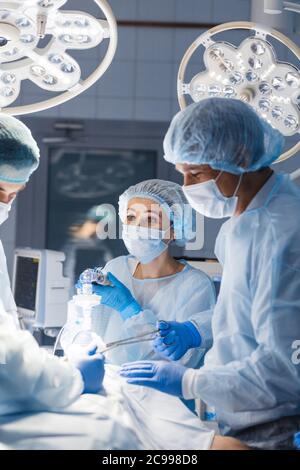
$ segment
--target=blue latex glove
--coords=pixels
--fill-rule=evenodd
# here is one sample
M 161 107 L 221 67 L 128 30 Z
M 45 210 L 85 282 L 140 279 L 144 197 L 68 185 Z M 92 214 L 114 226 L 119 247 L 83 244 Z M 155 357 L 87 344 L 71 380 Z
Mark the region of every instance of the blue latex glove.
M 181 323 L 177 322 L 170 322 L 160 321 L 157 326 L 159 329 L 159 335 L 154 342 L 154 348 L 156 352 L 172 360 L 179 360 L 189 349 L 199 347 L 201 344 L 201 338 L 200 334 L 194 325 L 190 322 L 185 322 Z
M 187 369 L 181 365 L 163 361 L 159 361 L 155 362 L 151 361 L 140 361 L 136 362 L 124 364 L 119 372 L 122 377 L 126 378 L 128 383 L 131 384 L 149 387 L 171 395 L 178 396 L 178 397 L 182 396 L 182 379 L 184 374 Z
M 141 307 L 132 295 L 129 289 L 121 282 L 110 272 L 107 275 L 108 279 L 114 286 L 109 286 L 103 285 L 93 284 L 93 293 L 102 297 L 101 304 L 105 305 L 117 311 L 121 314 L 124 319 L 126 319 L 138 314 L 142 309 Z
M 104 355 L 97 353 L 97 346 L 91 345 L 88 349 L 80 348 L 76 348 L 76 352 L 71 353 L 68 357 L 69 361 L 79 370 L 82 376 L 84 383 L 84 389 L 83 393 L 92 393 L 94 394 L 99 392 L 101 388 L 105 373 L 104 364 Z
M 294 444 L 297 449 L 300 450 L 300 432 L 299 432 L 295 434 L 294 439 Z

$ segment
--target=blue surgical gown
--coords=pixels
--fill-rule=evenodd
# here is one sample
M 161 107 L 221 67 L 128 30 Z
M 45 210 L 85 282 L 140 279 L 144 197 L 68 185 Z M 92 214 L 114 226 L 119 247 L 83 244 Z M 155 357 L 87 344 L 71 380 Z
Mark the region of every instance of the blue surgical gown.
M 215 409 L 222 434 L 233 434 L 238 430 L 284 417 L 300 414 L 300 365 L 293 361 L 294 346 L 300 338 L 300 190 L 290 181 L 289 176 L 273 174 L 252 201 L 245 212 L 228 220 L 222 227 L 216 242 L 216 254 L 223 267 L 223 275 L 219 297 L 212 319 L 213 339 L 213 346 L 206 356 L 204 367 L 199 371 L 188 370 L 183 377 L 183 392 L 186 399 L 198 397 Z

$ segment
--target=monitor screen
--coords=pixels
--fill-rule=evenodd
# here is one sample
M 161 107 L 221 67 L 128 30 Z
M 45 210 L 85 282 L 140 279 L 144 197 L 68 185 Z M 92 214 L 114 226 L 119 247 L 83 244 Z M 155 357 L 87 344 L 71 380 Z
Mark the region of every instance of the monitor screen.
M 14 294 L 17 307 L 26 309 L 31 311 L 35 311 L 36 305 L 36 298 L 38 278 L 39 262 L 40 262 L 39 258 L 34 258 L 28 257 L 18 256 L 16 262 L 15 285 L 15 290 Z

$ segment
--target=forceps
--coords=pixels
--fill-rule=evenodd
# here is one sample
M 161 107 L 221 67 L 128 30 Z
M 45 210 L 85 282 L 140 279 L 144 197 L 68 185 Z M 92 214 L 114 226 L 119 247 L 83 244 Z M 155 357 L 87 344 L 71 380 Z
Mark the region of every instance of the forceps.
M 141 342 L 151 341 L 155 339 L 157 335 L 157 333 L 161 330 L 157 329 L 156 329 L 143 334 L 128 338 L 121 340 L 116 341 L 109 343 L 107 343 L 105 348 L 99 352 L 102 354 L 110 350 L 124 345 L 140 343 Z

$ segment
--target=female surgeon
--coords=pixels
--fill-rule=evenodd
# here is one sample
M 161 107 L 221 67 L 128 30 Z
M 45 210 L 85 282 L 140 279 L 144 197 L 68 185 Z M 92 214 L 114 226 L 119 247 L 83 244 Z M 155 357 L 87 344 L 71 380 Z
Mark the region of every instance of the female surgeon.
M 253 447 L 272 449 L 293 448 L 293 434 L 300 429 L 300 367 L 293 359 L 293 352 L 300 335 L 300 192 L 287 175 L 274 173 L 270 166 L 281 154 L 283 147 L 283 136 L 258 116 L 250 106 L 238 100 L 212 98 L 189 106 L 174 117 L 165 139 L 165 158 L 175 165 L 184 178 L 184 192 L 194 210 L 212 218 L 230 218 L 223 225 L 216 241 L 215 254 L 224 268 L 220 292 L 212 318 L 213 346 L 206 356 L 204 366 L 199 371 L 186 368 L 180 364 L 148 361 L 125 365 L 121 374 L 134 384 L 152 387 L 165 392 L 187 398 L 198 397 L 215 409 L 217 421 L 222 434 L 234 436 Z M 173 325 L 169 325 L 168 332 L 162 330 L 160 341 L 168 348 L 168 335 L 174 331 Z
M 192 267 L 182 259 L 178 261 L 171 256 L 169 249 L 172 243 L 184 244 L 195 237 L 193 229 L 193 213 L 179 185 L 168 181 L 154 179 L 139 183 L 125 191 L 119 198 L 119 213 L 123 226 L 122 237 L 130 255 L 118 257 L 110 262 L 104 267 L 113 286 L 94 286 L 94 292 L 102 297 L 101 304 L 93 310 L 93 329 L 106 343 L 142 334 L 156 329 L 158 321 L 161 329 L 170 327 L 164 322 L 179 322 L 174 325 L 174 337 L 172 341 L 171 359 L 176 360 L 180 358 L 182 363 L 191 367 L 199 367 L 203 361 L 203 355 L 211 346 L 211 319 L 212 309 L 215 303 L 215 292 L 213 284 L 209 277 L 201 271 Z M 162 358 L 161 351 L 154 351 L 152 342 L 150 341 L 116 348 L 107 354 L 107 359 L 114 364 L 121 364 L 125 361 L 133 360 Z

